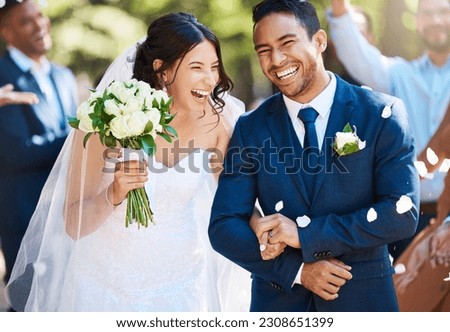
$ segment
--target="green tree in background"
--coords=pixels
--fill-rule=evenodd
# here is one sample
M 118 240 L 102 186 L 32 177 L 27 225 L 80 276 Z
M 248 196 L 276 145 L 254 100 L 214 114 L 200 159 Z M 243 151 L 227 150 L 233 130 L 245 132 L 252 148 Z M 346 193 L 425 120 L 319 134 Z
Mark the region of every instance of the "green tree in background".
M 253 48 L 251 11 L 253 6 L 260 0 L 64 0 L 47 0 L 44 10 L 52 19 L 52 33 L 54 46 L 49 56 L 52 60 L 68 66 L 78 75 L 90 78 L 92 88 L 115 57 L 146 34 L 148 24 L 155 18 L 168 12 L 181 11 L 193 13 L 200 21 L 211 28 L 220 39 L 226 69 L 235 84 L 234 95 L 242 100 L 248 105 L 254 100 L 272 94 L 272 88 L 262 74 Z M 361 5 L 374 20 L 374 32 L 377 39 L 377 45 L 386 55 L 398 55 L 411 59 L 421 52 L 414 31 L 414 17 L 412 13 L 418 0 L 352 0 L 352 4 Z M 329 5 L 330 0 L 309 0 L 317 7 L 324 29 L 328 29 L 325 18 L 325 10 Z M 338 72 L 340 68 L 329 68 Z

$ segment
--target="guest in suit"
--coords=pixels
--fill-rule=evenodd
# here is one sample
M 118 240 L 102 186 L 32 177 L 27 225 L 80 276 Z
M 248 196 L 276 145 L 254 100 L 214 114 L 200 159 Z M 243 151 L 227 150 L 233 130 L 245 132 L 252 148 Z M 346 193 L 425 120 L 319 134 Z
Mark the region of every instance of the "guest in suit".
M 64 142 L 68 132 L 65 117 L 69 114 L 74 115 L 76 108 L 76 89 L 75 78 L 69 69 L 50 63 L 45 54 L 53 44 L 49 35 L 50 23 L 49 18 L 43 14 L 34 0 L 13 1 L 9 0 L 0 9 L 0 36 L 7 46 L 7 50 L 0 59 L 0 87 L 10 83 L 19 92 L 36 94 L 40 102 L 32 104 L 12 104 L 2 107 L 0 114 L 0 237 L 6 264 L 5 282 L 8 280 L 23 236 L 36 205 L 42 188 Z
M 251 272 L 253 277 L 251 311 L 399 311 L 392 276 L 394 272 L 386 244 L 414 234 L 418 218 L 419 177 L 414 166 L 415 147 L 409 128 L 404 104 L 397 98 L 351 85 L 324 69 L 322 55 L 326 47 L 327 35 L 320 27 L 315 8 L 309 2 L 296 0 L 265 0 L 253 8 L 255 47 L 263 73 L 281 91 L 267 99 L 254 111 L 241 116 L 234 129 L 212 208 L 209 236 L 214 249 Z M 282 243 L 287 245 L 283 252 L 271 257 L 264 255 L 267 245 Z M 265 216 L 250 225 L 249 221 L 257 199 Z

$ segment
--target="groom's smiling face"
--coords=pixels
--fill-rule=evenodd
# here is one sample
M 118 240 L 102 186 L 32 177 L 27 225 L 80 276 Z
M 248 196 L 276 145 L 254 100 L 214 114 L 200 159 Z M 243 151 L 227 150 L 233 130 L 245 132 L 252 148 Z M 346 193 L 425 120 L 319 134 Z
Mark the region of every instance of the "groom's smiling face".
M 322 30 L 318 31 L 310 41 L 306 30 L 297 20 L 294 15 L 287 13 L 273 13 L 264 17 L 255 25 L 254 32 L 254 39 L 255 49 L 257 53 L 262 71 L 269 80 L 278 87 L 283 94 L 297 101 L 303 101 L 311 96 L 315 96 L 323 88 L 318 81 L 317 77 L 319 72 L 324 70 L 321 54 L 326 48 L 326 33 Z

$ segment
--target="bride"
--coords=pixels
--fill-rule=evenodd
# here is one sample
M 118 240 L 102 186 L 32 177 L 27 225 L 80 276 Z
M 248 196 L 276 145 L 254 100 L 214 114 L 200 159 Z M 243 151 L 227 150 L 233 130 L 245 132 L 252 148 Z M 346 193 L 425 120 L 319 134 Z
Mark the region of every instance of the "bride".
M 147 162 L 116 160 L 100 143 L 97 136 L 92 137 L 84 148 L 82 131 L 72 131 L 43 190 L 40 201 L 23 241 L 7 290 L 9 301 L 14 310 L 39 311 L 233 311 L 249 310 L 250 278 L 248 273 L 212 251 L 207 236 L 207 227 L 212 197 L 221 168 L 221 157 L 226 148 L 236 117 L 243 112 L 238 101 L 227 95 L 233 84 L 224 71 L 219 43 L 215 35 L 190 14 L 174 13 L 163 16 L 151 23 L 145 39 L 116 60 L 108 70 L 98 88 L 102 89 L 114 79 L 126 80 L 132 77 L 146 82 L 158 89 L 165 89 L 173 98 L 171 112 L 175 117 L 171 124 L 177 131 L 179 139 L 172 145 L 162 139 L 157 142 L 157 153 Z M 145 229 L 135 224 L 125 227 L 126 196 L 129 190 L 146 186 L 156 223 Z

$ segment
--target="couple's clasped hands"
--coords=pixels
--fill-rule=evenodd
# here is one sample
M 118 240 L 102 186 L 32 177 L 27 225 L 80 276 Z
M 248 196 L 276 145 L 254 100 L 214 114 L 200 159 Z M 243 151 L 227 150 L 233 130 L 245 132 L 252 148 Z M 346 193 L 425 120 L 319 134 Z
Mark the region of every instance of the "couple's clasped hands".
M 286 246 L 297 248 L 301 248 L 297 225 L 294 221 L 279 213 L 260 218 L 255 213 L 250 220 L 250 226 L 255 233 L 259 241 L 262 259 L 267 260 L 274 259 L 284 252 Z M 339 290 L 346 282 L 352 278 L 350 271 L 352 268 L 336 258 L 331 258 L 311 263 L 304 263 L 301 275 L 301 284 L 306 288 L 325 300 L 333 300 L 337 298 Z

